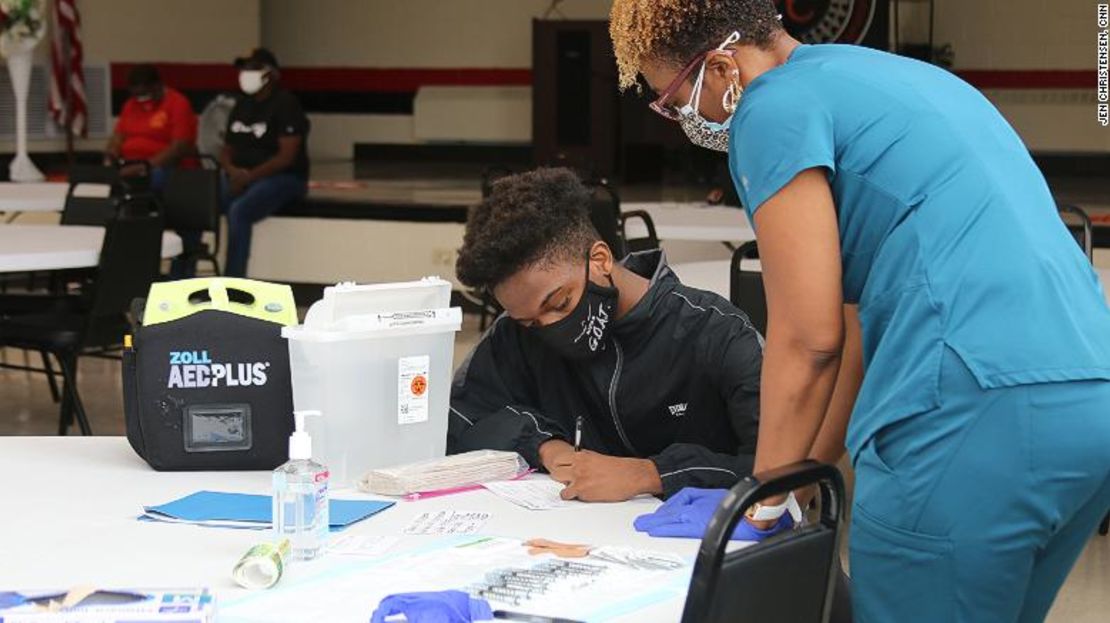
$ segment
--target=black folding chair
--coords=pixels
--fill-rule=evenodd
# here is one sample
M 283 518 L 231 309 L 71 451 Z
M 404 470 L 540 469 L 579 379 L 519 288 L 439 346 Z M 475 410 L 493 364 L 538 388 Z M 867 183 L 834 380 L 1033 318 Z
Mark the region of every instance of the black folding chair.
M 108 222 L 97 268 L 79 293 L 70 296 L 38 297 L 27 295 L 0 305 L 9 310 L 26 309 L 27 313 L 9 311 L 0 320 L 0 345 L 41 352 L 46 362 L 48 353 L 58 360 L 64 381 L 58 432 L 65 434 L 75 415 L 82 434 L 88 435 L 92 432 L 77 388 L 77 365 L 79 356 L 108 350 L 119 346 L 129 326 L 127 315 L 132 299 L 146 295 L 151 283 L 158 278 L 161 258 L 162 220 L 157 213 L 136 214 L 126 212 Z M 42 370 L 2 364 L 6 367 L 46 373 L 53 383 L 53 371 L 47 362 Z
M 620 197 L 616 190 L 606 179 L 586 181 L 585 185 L 591 190 L 592 196 L 590 211 L 590 218 L 592 223 L 604 242 L 609 246 L 614 258 L 618 260 L 623 259 L 627 252 L 621 229 Z
M 216 169 L 174 169 L 169 175 L 162 193 L 162 207 L 166 229 L 180 232 L 189 231 L 215 234 L 212 248 L 202 241 L 198 247 L 184 250 L 182 261 L 192 264 L 201 259 L 211 263 L 215 275 L 221 274 L 217 253 L 220 247 L 220 171 Z
M 64 225 L 103 226 L 109 221 L 115 218 L 119 205 L 119 198 L 111 195 L 100 197 L 80 196 L 75 194 L 75 190 L 80 183 L 71 183 L 68 189 L 60 221 Z
M 756 330 L 762 334 L 766 334 L 767 316 L 766 296 L 761 272 L 742 269 L 743 260 L 759 259 L 758 248 L 755 241 L 750 241 L 740 246 L 733 254 L 730 265 L 730 301 L 737 307 L 746 313 Z
M 643 210 L 632 210 L 621 214 L 621 232 L 624 240 L 627 253 L 658 249 L 660 248 L 660 243 L 653 220 L 650 214 Z M 628 222 L 640 220 L 646 232 L 644 236 L 633 238 L 628 235 Z
M 119 189 L 120 179 L 119 171 L 116 167 L 110 166 L 96 165 L 74 164 L 67 169 L 67 181 L 72 186 L 78 184 L 93 184 L 110 186 L 115 190 Z
M 497 180 L 515 174 L 512 169 L 504 165 L 494 165 L 484 169 L 481 175 L 481 195 L 483 199 L 489 196 L 492 191 L 493 185 Z
M 712 517 L 698 553 L 682 618 L 682 623 L 720 623 L 740 621 L 757 621 L 803 623 L 849 622 L 851 618 L 849 597 L 843 584 L 838 589 L 840 544 L 844 511 L 844 483 L 835 466 L 806 461 L 744 479 L 732 488 Z M 758 501 L 817 483 L 820 489 L 820 515 L 816 522 L 737 551 L 726 553 L 731 534 L 749 507 Z
M 1081 208 L 1072 204 L 1063 204 L 1057 203 L 1057 210 L 1069 231 L 1091 261 L 1093 262 L 1093 224 L 1088 214 Z

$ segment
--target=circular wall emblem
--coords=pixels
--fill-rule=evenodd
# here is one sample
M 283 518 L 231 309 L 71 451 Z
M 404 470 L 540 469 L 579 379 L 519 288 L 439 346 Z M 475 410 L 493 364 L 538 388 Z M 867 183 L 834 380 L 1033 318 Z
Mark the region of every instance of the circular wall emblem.
M 777 5 L 782 15 L 784 27 L 790 34 L 804 43 L 860 43 L 870 28 L 874 16 L 877 0 L 778 0 Z

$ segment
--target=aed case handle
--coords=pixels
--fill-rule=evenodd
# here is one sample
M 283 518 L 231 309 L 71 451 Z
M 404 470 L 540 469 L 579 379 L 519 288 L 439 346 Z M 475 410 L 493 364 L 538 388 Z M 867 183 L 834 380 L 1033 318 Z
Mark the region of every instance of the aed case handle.
M 212 307 L 214 309 L 226 311 L 230 304 L 228 292 L 225 283 L 220 280 L 214 280 L 209 282 L 207 290 L 208 291 Z
M 175 321 L 196 313 L 210 310 L 237 314 L 287 326 L 297 324 L 296 304 L 289 286 L 241 278 L 213 277 L 156 283 L 151 286 L 143 316 L 144 326 Z

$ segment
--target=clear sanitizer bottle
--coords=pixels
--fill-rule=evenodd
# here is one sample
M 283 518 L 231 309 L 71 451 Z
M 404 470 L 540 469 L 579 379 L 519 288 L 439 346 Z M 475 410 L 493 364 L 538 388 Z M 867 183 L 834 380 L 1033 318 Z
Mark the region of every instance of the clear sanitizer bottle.
M 298 411 L 294 413 L 295 429 L 289 440 L 289 461 L 273 471 L 273 524 L 275 541 L 289 539 L 291 547 L 291 558 L 295 560 L 313 560 L 324 553 L 329 532 L 328 497 L 328 487 L 329 473 L 327 467 L 312 460 L 312 446 L 310 436 L 305 432 L 304 421 L 306 416 L 321 416 L 320 411 Z

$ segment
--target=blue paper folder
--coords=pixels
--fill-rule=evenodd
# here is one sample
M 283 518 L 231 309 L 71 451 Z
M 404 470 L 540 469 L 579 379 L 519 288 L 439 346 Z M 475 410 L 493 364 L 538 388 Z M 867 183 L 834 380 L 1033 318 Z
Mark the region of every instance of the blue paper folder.
M 145 521 L 163 521 L 213 526 L 255 529 L 268 529 L 272 521 L 272 500 L 271 496 L 207 491 L 200 491 L 168 503 L 156 506 L 144 506 L 145 514 L 139 518 Z M 332 531 L 338 531 L 391 507 L 393 502 L 362 500 L 329 500 L 329 526 Z

